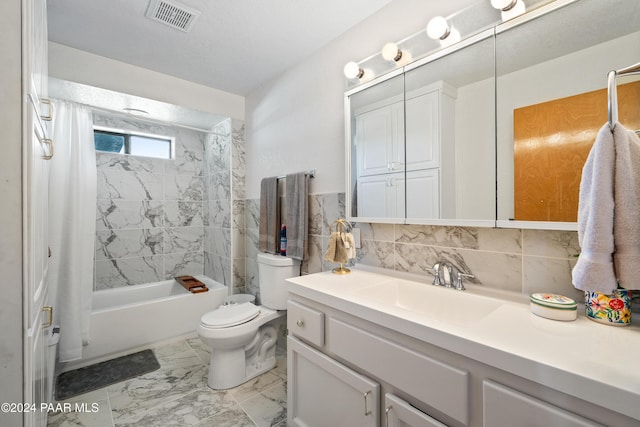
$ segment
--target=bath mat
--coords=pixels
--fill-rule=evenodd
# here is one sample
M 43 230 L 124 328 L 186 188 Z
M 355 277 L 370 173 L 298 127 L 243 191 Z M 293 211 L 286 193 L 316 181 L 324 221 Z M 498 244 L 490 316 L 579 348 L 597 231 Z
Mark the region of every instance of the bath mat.
M 60 401 L 66 399 L 98 389 L 119 382 L 157 370 L 160 366 L 152 350 L 148 349 L 139 352 L 63 373 L 58 376 L 56 387 L 56 399 Z

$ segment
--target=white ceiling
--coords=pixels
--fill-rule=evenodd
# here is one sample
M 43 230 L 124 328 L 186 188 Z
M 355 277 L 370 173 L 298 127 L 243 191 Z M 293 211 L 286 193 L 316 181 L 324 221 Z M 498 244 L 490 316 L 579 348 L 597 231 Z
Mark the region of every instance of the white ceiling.
M 202 12 L 190 33 L 186 33 L 145 17 L 149 0 L 48 0 L 48 22 L 49 40 L 61 44 L 170 75 L 243 96 L 297 63 L 391 1 L 384 0 L 179 0 L 186 6 Z

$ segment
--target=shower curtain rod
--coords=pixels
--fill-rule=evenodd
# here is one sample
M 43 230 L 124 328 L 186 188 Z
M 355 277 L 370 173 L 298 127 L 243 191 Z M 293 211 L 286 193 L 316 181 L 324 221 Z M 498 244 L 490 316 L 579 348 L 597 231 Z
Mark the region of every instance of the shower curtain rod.
M 217 133 L 211 130 L 195 127 L 157 119 L 149 118 L 142 116 L 138 116 L 128 113 L 120 111 L 78 102 L 77 101 L 65 100 L 65 101 L 74 103 L 78 105 L 82 105 L 94 111 L 98 111 L 117 115 L 131 118 L 131 117 L 145 121 L 150 122 L 161 125 L 172 126 L 178 127 L 190 130 L 212 134 L 217 135 L 224 136 L 224 134 Z

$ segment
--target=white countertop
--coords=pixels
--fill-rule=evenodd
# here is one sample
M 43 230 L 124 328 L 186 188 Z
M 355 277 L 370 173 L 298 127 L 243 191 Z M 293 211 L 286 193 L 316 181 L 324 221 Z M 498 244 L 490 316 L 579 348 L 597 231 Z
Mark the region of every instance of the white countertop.
M 425 306 L 455 302 L 455 293 L 463 292 L 468 296 L 475 294 L 499 299 L 501 306 L 475 321 L 456 322 L 454 306 L 451 310 L 451 316 L 429 315 L 370 299 L 357 290 L 394 278 L 380 273 L 351 268 L 352 274 L 340 275 L 325 272 L 289 279 L 289 292 L 362 318 L 371 322 L 454 352 L 636 419 L 640 420 L 640 326 L 636 319 L 631 326 L 609 326 L 589 320 L 579 303 L 577 320 L 568 322 L 549 320 L 531 313 L 527 297 L 485 290 L 478 286 L 467 285 L 468 291 L 432 287 L 439 294 L 436 300 L 424 301 Z M 423 286 L 433 286 L 423 281 Z

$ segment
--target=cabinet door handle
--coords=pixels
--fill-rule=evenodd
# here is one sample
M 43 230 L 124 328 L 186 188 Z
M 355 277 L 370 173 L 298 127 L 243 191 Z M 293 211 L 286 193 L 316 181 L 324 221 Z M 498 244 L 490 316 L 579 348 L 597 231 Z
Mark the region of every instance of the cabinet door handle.
M 48 312 L 48 319 L 47 323 L 42 325 L 42 327 L 46 328 L 51 326 L 53 321 L 53 307 L 51 306 L 43 306 L 42 309 L 42 311 L 44 311 Z
M 304 321 L 301 319 L 300 319 L 296 321 L 296 325 L 300 327 L 304 326 Z
M 370 393 L 370 391 L 368 391 L 363 394 L 364 400 L 364 415 L 367 416 L 371 414 L 371 411 L 368 410 L 367 401 L 367 397 Z
M 386 427 L 389 427 L 389 415 L 388 415 L 392 408 L 391 404 L 390 406 L 389 406 L 385 409 L 385 413 Z

